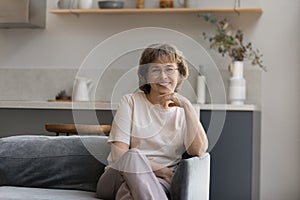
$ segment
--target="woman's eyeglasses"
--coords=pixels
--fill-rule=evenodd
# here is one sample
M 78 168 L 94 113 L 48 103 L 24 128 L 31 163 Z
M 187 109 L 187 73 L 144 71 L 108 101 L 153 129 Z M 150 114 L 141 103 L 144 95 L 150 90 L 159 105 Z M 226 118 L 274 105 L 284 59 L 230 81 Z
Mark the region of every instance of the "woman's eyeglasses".
M 155 67 L 151 67 L 149 70 L 150 75 L 154 76 L 158 76 L 162 74 L 163 71 L 166 75 L 170 76 L 176 73 L 174 72 L 179 69 L 177 68 L 169 66 L 160 68 L 162 67 L 153 66 Z

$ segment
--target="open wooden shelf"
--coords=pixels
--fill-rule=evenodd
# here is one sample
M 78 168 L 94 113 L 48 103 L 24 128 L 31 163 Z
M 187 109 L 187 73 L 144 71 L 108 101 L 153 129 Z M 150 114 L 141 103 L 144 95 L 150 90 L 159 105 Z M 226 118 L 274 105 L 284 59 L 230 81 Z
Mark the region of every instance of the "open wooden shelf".
M 262 9 L 260 8 L 161 8 L 163 9 L 157 8 L 146 8 L 142 9 L 130 8 L 124 8 L 122 9 L 55 9 L 49 10 L 50 13 L 57 14 L 128 14 L 149 13 L 189 13 L 210 12 L 231 13 L 237 12 L 240 13 L 258 13 L 258 14 L 262 13 Z

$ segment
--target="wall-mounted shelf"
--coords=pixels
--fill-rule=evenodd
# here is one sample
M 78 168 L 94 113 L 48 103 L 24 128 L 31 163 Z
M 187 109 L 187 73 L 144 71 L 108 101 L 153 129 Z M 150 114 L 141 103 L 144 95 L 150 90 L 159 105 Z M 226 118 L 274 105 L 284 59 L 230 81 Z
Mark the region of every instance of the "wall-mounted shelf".
M 149 8 L 141 9 L 129 8 L 125 8 L 123 9 L 55 9 L 49 10 L 50 13 L 57 14 L 123 14 L 154 13 L 192 13 L 207 12 L 232 13 L 236 12 L 241 13 L 258 13 L 258 14 L 262 13 L 262 9 L 260 8 L 167 8 L 163 9 L 157 8 Z

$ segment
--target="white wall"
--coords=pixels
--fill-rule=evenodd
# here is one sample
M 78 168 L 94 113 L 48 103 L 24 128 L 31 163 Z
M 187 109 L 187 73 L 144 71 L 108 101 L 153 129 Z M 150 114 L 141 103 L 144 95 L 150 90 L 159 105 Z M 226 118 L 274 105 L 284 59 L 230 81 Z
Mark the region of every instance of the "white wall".
M 47 24 L 46 29 L 16 29 L 0 30 L 0 73 L 5 73 L 9 72 L 13 77 L 7 76 L 7 74 L 0 76 L 0 100 L 43 100 L 52 99 L 60 90 L 65 89 L 71 93 L 72 89 L 72 81 L 76 72 L 90 51 L 100 43 L 109 38 L 113 35 L 130 29 L 144 27 L 161 27 L 180 32 L 202 44 L 208 46 L 208 42 L 203 40 L 202 33 L 204 30 L 208 31 L 212 30 L 212 26 L 204 21 L 195 14 L 131 14 L 115 15 L 111 14 L 93 15 L 59 15 L 47 13 Z M 260 105 L 260 99 L 261 71 L 251 67 L 245 74 L 248 86 L 246 103 Z M 182 93 L 188 97 L 191 101 L 195 102 L 195 95 L 196 75 L 195 71 L 191 70 L 190 77 L 185 83 Z M 243 26 L 242 22 L 246 22 L 245 30 L 251 32 L 256 25 L 259 15 L 243 14 L 240 18 L 232 19 Z M 109 87 L 98 87 L 95 95 L 97 100 L 110 100 L 111 92 L 114 85 L 113 80 L 108 82 Z M 125 71 L 137 65 L 139 54 L 136 54 L 122 63 L 119 59 L 116 68 L 121 69 Z M 224 80 L 225 87 L 227 87 L 228 77 L 228 72 L 227 68 L 229 61 L 224 62 L 224 59 L 213 53 L 219 68 L 224 69 L 221 73 Z M 186 56 L 193 57 L 200 64 L 210 68 L 211 63 L 207 62 L 208 59 L 202 59 L 202 52 L 189 50 L 184 52 Z M 102 68 L 101 63 L 105 56 L 94 57 L 93 65 Z M 214 103 L 224 103 L 224 96 L 217 93 L 213 99 Z M 63 76 L 55 76 L 54 68 L 60 69 L 65 75 L 62 77 L 67 77 L 66 83 L 60 78 Z M 107 80 L 109 76 L 116 78 L 115 74 L 123 74 L 115 71 L 111 67 L 104 79 Z M 115 46 L 105 49 L 110 55 L 114 55 L 117 48 L 118 44 L 113 45 Z M 48 1 L 48 8 L 56 8 L 56 1 Z M 144 38 L 144 40 L 150 40 L 145 34 L 139 34 L 136 39 Z M 218 88 L 215 80 L 207 79 L 212 82 L 213 87 Z M 233 5 L 233 1 L 231 0 L 227 2 L 228 7 Z M 133 84 L 132 88 L 136 89 L 137 84 Z M 131 67 L 125 67 L 119 63 L 125 64 Z M 228 16 L 236 17 L 235 13 Z M 126 38 L 122 43 L 128 42 Z M 178 42 L 184 43 L 180 40 L 174 40 Z M 120 95 L 115 98 L 117 102 Z M 5 90 L 8 86 L 11 90 Z M 135 43 L 134 39 L 131 43 Z
M 262 127 L 261 164 L 261 200 L 280 200 L 284 199 L 291 200 L 300 200 L 300 133 L 300 110 L 299 106 L 300 98 L 300 92 L 299 88 L 300 84 L 300 42 L 299 38 L 300 32 L 300 0 L 294 0 L 285 1 L 277 0 L 269 1 L 265 0 L 261 2 L 264 12 L 255 34 L 255 38 L 259 43 L 265 53 L 265 61 L 269 67 L 269 71 L 263 74 L 262 99 Z
M 260 4 L 264 11 L 262 15 L 243 14 L 239 17 L 234 14 L 226 14 L 228 18 L 246 31 L 248 37 L 264 54 L 264 61 L 270 71 L 263 73 L 262 96 L 262 133 L 261 156 L 261 200 L 300 200 L 300 185 L 300 110 L 298 106 L 300 99 L 299 87 L 300 83 L 300 59 L 299 55 L 300 49 L 299 37 L 300 33 L 300 0 L 291 0 L 287 1 L 279 0 L 260 0 Z M 203 22 L 193 14 L 172 14 L 166 15 L 162 14 L 130 15 L 82 15 L 78 17 L 74 15 L 61 15 L 47 14 L 47 29 L 37 30 L 20 29 L 6 30 L 0 30 L 0 69 L 9 70 L 16 69 L 25 70 L 31 68 L 30 73 L 34 73 L 34 69 L 38 69 L 38 76 L 33 80 L 43 82 L 43 74 L 41 70 L 61 69 L 62 73 L 68 69 L 77 70 L 85 56 L 100 42 L 112 35 L 133 28 L 146 26 L 163 27 L 180 31 L 188 35 L 207 47 L 207 43 L 203 40 L 201 35 L 203 30 L 210 30 L 209 26 Z M 13 76 L 8 77 L 12 86 L 21 91 L 26 87 L 14 73 L 9 73 Z M 225 60 L 211 52 L 220 69 L 226 69 L 227 64 L 223 64 Z M 56 1 L 52 0 L 48 2 L 48 8 L 54 8 Z M 0 91 L 7 90 L 5 85 L 1 83 Z M 47 82 L 43 83 L 49 87 L 56 84 Z M 51 91 L 56 93 L 58 86 L 55 86 Z M 217 0 L 211 0 L 215 5 L 219 5 Z M 2 74 L 1 79 L 5 80 L 6 76 Z M 12 82 L 16 82 L 17 86 L 13 86 Z M 233 0 L 228 0 L 230 6 Z M 244 0 L 248 3 L 253 1 Z M 36 91 L 34 88 L 29 91 Z

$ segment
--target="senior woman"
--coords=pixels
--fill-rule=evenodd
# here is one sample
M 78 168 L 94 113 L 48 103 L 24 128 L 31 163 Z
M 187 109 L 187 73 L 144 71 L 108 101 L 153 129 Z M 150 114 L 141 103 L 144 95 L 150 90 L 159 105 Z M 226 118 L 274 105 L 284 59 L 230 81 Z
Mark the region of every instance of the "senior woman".
M 138 72 L 140 92 L 126 95 L 122 98 L 113 122 L 112 127 L 108 141 L 111 145 L 111 152 L 108 158 L 109 164 L 105 171 L 98 181 L 97 192 L 98 197 L 104 199 L 109 199 L 126 200 L 130 199 L 141 200 L 163 200 L 168 199 L 169 195 L 170 185 L 178 163 L 180 162 L 182 155 L 185 151 L 192 156 L 201 156 L 206 152 L 208 145 L 206 134 L 202 126 L 192 105 L 188 99 L 178 93 L 181 85 L 188 75 L 188 68 L 183 56 L 174 46 L 166 44 L 155 44 L 146 48 L 140 57 Z

